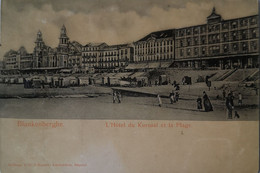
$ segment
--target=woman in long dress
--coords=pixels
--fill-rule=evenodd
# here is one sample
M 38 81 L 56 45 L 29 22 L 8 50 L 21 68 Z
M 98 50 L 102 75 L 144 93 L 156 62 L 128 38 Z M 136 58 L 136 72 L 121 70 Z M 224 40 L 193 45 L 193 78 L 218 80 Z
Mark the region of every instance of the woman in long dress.
M 200 96 L 197 98 L 197 109 L 200 110 L 202 109 L 202 100 Z
M 116 101 L 117 96 L 116 91 L 113 91 L 113 103 L 117 102 Z
M 157 97 L 159 105 L 160 108 L 162 106 L 162 102 L 160 97 L 158 93 Z
M 205 112 L 213 111 L 213 108 L 209 98 L 205 91 L 203 93 L 203 102 L 205 110 Z
M 169 95 L 170 99 L 170 103 L 173 104 L 174 102 L 174 92 L 170 93 L 170 97 Z

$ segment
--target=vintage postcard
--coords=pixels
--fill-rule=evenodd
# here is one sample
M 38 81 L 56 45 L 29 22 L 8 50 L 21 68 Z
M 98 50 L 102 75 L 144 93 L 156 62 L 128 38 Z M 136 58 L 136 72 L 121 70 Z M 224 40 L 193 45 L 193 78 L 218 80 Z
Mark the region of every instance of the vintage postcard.
M 123 173 L 134 172 L 141 173 L 174 172 L 179 173 L 238 172 L 242 173 L 258 172 L 259 164 L 259 26 L 258 1 L 254 0 L 187 0 L 183 1 L 177 0 L 73 0 L 1 0 L 0 26 L 0 173 L 54 172 Z

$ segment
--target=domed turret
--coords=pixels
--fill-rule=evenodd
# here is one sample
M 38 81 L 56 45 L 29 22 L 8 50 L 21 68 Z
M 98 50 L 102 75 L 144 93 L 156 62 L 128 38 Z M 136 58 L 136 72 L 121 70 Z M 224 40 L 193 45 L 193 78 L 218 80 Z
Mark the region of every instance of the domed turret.
M 60 38 L 59 37 L 60 41 L 59 43 L 60 45 L 64 45 L 68 44 L 69 40 L 69 39 L 66 33 L 66 27 L 63 25 L 61 29 Z

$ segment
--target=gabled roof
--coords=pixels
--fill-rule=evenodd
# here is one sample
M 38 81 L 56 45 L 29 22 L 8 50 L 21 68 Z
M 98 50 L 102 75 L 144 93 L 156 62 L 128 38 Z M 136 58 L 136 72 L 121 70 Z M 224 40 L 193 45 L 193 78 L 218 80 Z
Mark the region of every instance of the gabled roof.
M 24 48 L 26 47 L 21 46 L 18 51 L 19 53 L 20 51 L 20 54 L 24 55 L 28 54 L 26 49 Z
M 9 49 L 9 51 L 5 53 L 4 57 L 7 57 L 11 54 L 17 54 L 17 51 L 15 51 L 11 49 L 10 51 Z
M 219 18 L 221 18 L 221 15 L 217 14 L 214 6 L 212 12 L 210 15 L 210 16 L 207 17 L 207 20 Z
M 146 41 L 150 39 L 157 39 L 166 38 L 173 37 L 174 35 L 174 29 L 167 29 L 169 30 L 165 30 L 153 32 L 151 33 L 139 40 L 136 42 L 142 41 Z
M 82 47 L 82 45 L 76 41 L 74 41 L 70 43 L 76 47 L 81 49 Z
M 87 47 L 96 47 L 103 46 L 107 46 L 107 44 L 103 42 L 104 43 L 88 43 L 84 46 Z

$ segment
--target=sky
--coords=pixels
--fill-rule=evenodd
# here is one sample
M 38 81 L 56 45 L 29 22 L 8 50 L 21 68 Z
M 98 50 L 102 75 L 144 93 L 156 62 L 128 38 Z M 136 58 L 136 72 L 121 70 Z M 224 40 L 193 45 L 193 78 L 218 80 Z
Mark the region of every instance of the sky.
M 140 39 L 151 32 L 161 30 L 188 26 L 206 23 L 206 17 L 210 15 L 213 7 L 215 7 L 217 13 L 221 15 L 223 19 L 228 19 L 257 14 L 257 0 L 2 0 L 2 27 L 0 53 L 0 61 L 5 53 L 11 49 L 18 50 L 22 45 L 26 48 L 28 52 L 33 52 L 34 44 L 38 30 L 42 30 L 43 39 L 48 46 L 54 47 L 58 46 L 60 30 L 63 24 L 66 26 L 68 35 L 71 41 L 77 41 L 84 45 L 90 42 L 96 42 L 94 43 L 105 42 L 108 44 L 114 44 L 129 43 Z

